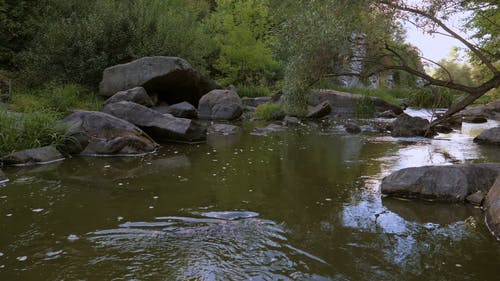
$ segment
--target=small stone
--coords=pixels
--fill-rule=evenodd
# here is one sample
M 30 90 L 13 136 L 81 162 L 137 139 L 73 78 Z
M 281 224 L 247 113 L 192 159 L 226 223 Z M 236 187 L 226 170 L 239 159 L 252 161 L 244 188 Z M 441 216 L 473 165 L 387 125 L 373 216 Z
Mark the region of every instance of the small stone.
M 482 206 L 481 205 L 485 198 L 485 195 L 480 191 L 477 192 L 472 194 L 466 197 L 466 201 L 473 205 L 480 206 Z
M 26 256 L 20 256 L 16 258 L 18 261 L 23 262 L 27 260 L 29 258 Z

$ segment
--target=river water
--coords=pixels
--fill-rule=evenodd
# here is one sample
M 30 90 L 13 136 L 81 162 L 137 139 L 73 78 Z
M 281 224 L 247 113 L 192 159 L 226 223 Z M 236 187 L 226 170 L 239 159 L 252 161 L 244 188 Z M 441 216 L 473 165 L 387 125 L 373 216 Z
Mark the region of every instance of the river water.
M 462 131 L 440 136 L 433 140 L 419 139 L 394 139 L 388 136 L 367 134 L 348 135 L 338 126 L 311 126 L 275 133 L 265 137 L 248 134 L 257 124 L 246 123 L 242 135 L 234 137 L 210 138 L 206 145 L 165 145 L 156 154 L 130 158 L 75 158 L 44 166 L 4 169 L 11 181 L 0 188 L 0 280 L 452 280 L 497 280 L 500 273 L 500 245 L 490 234 L 484 224 L 481 210 L 465 204 L 445 204 L 382 198 L 379 186 L 382 177 L 403 167 L 457 163 L 500 161 L 498 148 L 476 146 L 471 140 L 484 126 L 465 124 Z

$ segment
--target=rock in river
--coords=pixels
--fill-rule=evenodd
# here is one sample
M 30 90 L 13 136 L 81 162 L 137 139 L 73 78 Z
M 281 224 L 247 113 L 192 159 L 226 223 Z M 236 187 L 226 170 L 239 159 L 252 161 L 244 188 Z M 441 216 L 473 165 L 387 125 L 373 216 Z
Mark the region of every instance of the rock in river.
M 69 153 L 93 156 L 100 155 L 117 155 L 142 154 L 155 151 L 158 146 L 149 136 L 136 126 L 126 121 L 102 112 L 84 111 L 77 111 L 66 117 L 63 121 L 68 127 L 67 136 L 72 139 L 66 143 L 66 148 Z
M 224 120 L 233 120 L 239 118 L 243 112 L 242 102 L 240 98 L 235 91 L 227 90 L 213 90 L 207 94 L 202 97 L 199 102 L 198 113 L 199 119 Z
M 134 87 L 134 88 L 124 91 L 122 91 L 118 92 L 104 102 L 104 105 L 121 101 L 128 101 L 137 103 L 148 107 L 152 107 L 154 105 L 152 100 L 149 96 L 146 91 L 143 87 Z
M 194 106 L 187 102 L 183 102 L 181 103 L 175 104 L 168 107 L 167 113 L 171 114 L 176 117 L 183 118 L 197 118 L 198 113 L 196 108 Z
M 190 65 L 186 60 L 176 57 L 169 57 L 157 56 L 155 57 L 145 57 L 131 62 L 110 67 L 104 70 L 99 92 L 102 96 L 111 96 L 117 92 L 127 90 L 137 86 L 141 86 L 145 88 L 149 94 L 158 94 L 159 100 L 164 101 L 169 104 L 175 104 L 186 100 L 192 104 L 197 105 L 200 98 L 205 94 L 212 90 L 222 88 L 218 84 L 201 74 Z
M 401 137 L 430 136 L 434 135 L 432 131 L 428 130 L 429 122 L 428 120 L 418 117 L 412 117 L 406 114 L 400 114 L 397 118 L 392 124 L 392 130 L 391 135 L 394 137 Z
M 42 164 L 56 161 L 65 159 L 64 157 L 55 147 L 51 146 L 43 147 L 32 149 L 15 152 L 6 156 L 1 159 L 4 165 L 31 165 Z
M 386 195 L 396 197 L 415 198 L 451 202 L 463 202 L 467 196 L 478 191 L 487 191 L 500 173 L 500 163 L 485 163 L 483 164 L 465 164 L 442 166 L 429 166 L 408 168 L 397 171 L 386 177 L 382 180 L 381 189 L 382 193 Z
M 474 142 L 480 144 L 485 144 L 500 145 L 500 126 L 494 128 L 488 129 L 484 131 L 474 139 Z
M 485 210 L 486 222 L 490 230 L 496 238 L 500 240 L 500 177 L 498 177 L 493 185 L 490 190 L 486 198 L 484 205 Z
M 189 119 L 175 117 L 169 114 L 162 114 L 154 110 L 141 105 L 125 101 L 109 104 L 103 108 L 103 112 L 107 113 L 116 117 L 127 121 L 137 126 L 143 130 L 154 139 L 160 142 L 198 142 L 206 140 L 206 126 L 200 124 Z

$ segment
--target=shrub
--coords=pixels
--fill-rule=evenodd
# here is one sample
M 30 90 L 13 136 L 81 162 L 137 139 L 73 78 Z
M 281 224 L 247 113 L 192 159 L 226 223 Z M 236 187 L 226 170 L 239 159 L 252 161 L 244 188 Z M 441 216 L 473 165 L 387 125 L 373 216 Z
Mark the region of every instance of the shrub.
M 264 86 L 258 86 L 260 85 L 252 86 L 239 85 L 235 88 L 237 88 L 238 95 L 241 97 L 249 97 L 253 98 L 254 97 L 269 96 L 273 95 L 270 89 Z
M 278 120 L 282 119 L 285 115 L 284 111 L 282 110 L 281 105 L 274 103 L 266 103 L 258 106 L 255 111 L 255 116 L 257 119 L 268 120 Z

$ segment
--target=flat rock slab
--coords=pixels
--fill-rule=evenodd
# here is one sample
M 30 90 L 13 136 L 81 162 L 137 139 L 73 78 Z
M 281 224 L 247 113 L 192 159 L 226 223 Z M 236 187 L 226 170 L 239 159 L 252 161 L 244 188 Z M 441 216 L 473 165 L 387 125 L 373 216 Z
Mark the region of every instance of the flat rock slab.
M 486 223 L 492 233 L 496 238 L 500 240 L 500 177 L 498 177 L 488 193 L 484 203 L 485 215 L 486 219 Z
M 55 161 L 59 161 L 65 159 L 65 158 L 55 147 L 51 146 L 43 147 L 32 149 L 15 152 L 6 156 L 1 159 L 4 165 L 33 165 L 50 163 Z
M 156 150 L 159 145 L 138 127 L 126 121 L 105 113 L 92 111 L 77 111 L 66 117 L 63 121 L 68 128 L 66 135 L 71 139 L 66 145 L 66 149 L 73 154 L 79 154 L 87 156 L 114 155 L 138 155 L 152 152 Z
M 116 117 L 127 121 L 137 126 L 143 130 L 154 139 L 160 142 L 185 142 L 189 143 L 198 142 L 206 141 L 206 127 L 196 122 L 189 119 L 175 117 L 169 114 L 162 114 L 154 110 L 141 105 L 125 101 L 109 104 L 103 108 L 103 112 L 107 113 Z
M 484 164 L 464 164 L 444 166 L 429 166 L 408 168 L 397 171 L 386 177 L 382 181 L 381 186 L 381 190 L 383 194 L 394 197 L 415 198 L 448 202 L 463 202 L 467 196 L 478 191 L 487 192 L 497 177 L 500 173 L 500 163 L 486 163 Z
M 488 129 L 484 131 L 474 139 L 474 142 L 480 144 L 500 145 L 500 126 L 494 128 Z
M 204 76 L 192 67 L 186 60 L 176 57 L 171 57 L 157 56 L 155 57 L 145 57 L 131 62 L 110 67 L 104 70 L 99 92 L 102 96 L 110 96 L 118 92 L 130 89 L 137 86 L 143 86 L 149 94 L 157 93 L 159 99 L 171 104 L 187 101 L 192 104 L 197 105 L 200 98 L 205 94 L 212 90 L 222 88 L 216 82 Z

